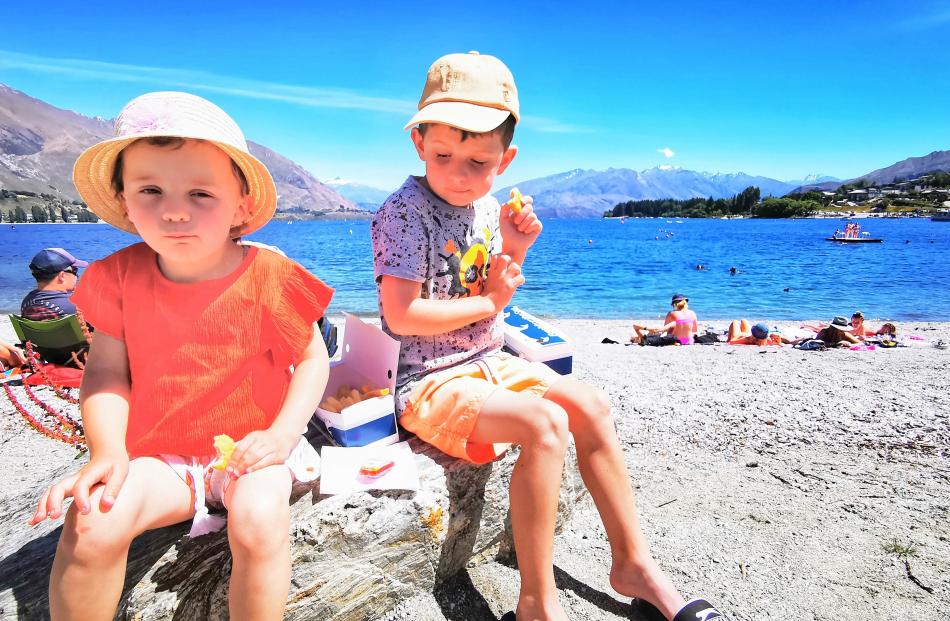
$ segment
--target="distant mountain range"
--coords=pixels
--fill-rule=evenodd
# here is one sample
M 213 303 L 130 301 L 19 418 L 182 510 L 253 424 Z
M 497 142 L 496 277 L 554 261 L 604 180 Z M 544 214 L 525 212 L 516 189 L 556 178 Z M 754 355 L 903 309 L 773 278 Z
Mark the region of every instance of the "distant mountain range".
M 79 199 L 71 180 L 72 165 L 79 153 L 87 147 L 112 135 L 112 122 L 99 118 L 91 118 L 70 111 L 57 108 L 0 83 L 0 187 L 11 190 L 22 190 L 50 194 L 71 200 Z M 278 213 L 294 214 L 303 217 L 366 217 L 368 213 L 332 189 L 319 182 L 313 175 L 292 161 L 266 147 L 249 141 L 250 152 L 267 166 L 275 180 L 278 196 Z
M 715 173 L 697 172 L 669 166 L 662 166 L 640 171 L 613 167 L 604 171 L 577 169 L 515 184 L 522 193 L 532 195 L 539 214 L 551 217 L 573 218 L 598 217 L 619 203 L 632 200 L 653 199 L 725 198 L 733 196 L 751 185 L 759 187 L 762 195 L 782 196 L 800 185 L 802 181 L 781 181 L 761 176 L 754 176 L 743 173 Z M 501 203 L 507 200 L 512 185 L 494 193 Z M 815 179 L 832 179 L 825 176 L 813 175 Z
M 905 179 L 913 179 L 924 174 L 937 171 L 950 171 L 950 149 L 941 151 L 935 151 L 925 156 L 917 157 L 911 157 L 884 168 L 879 169 L 858 177 L 844 181 L 824 182 L 817 180 L 808 181 L 797 188 L 796 192 L 815 189 L 819 190 L 832 191 L 845 184 L 853 183 L 864 179 L 875 185 L 884 185 Z
M 335 190 L 341 195 L 354 203 L 359 207 L 368 211 L 375 212 L 392 192 L 392 191 L 383 190 L 337 177 L 326 181 L 324 183 Z
M 661 166 L 641 171 L 612 167 L 604 171 L 578 169 L 515 183 L 523 193 L 532 195 L 539 214 L 548 217 L 599 217 L 620 202 L 644 199 L 728 198 L 751 186 L 759 186 L 762 196 L 782 196 L 801 189 L 835 189 L 843 184 L 866 178 L 874 184 L 885 184 L 901 178 L 912 178 L 934 170 L 950 171 L 950 151 L 937 151 L 922 157 L 912 157 L 892 165 L 846 181 L 825 175 L 810 175 L 802 179 L 785 181 L 742 173 L 713 173 L 692 171 L 670 166 Z M 92 118 L 57 108 L 0 83 L 0 188 L 47 193 L 72 200 L 78 198 L 71 181 L 72 164 L 82 149 L 112 134 L 112 122 L 99 118 Z M 249 141 L 251 152 L 268 166 L 275 180 L 279 196 L 278 211 L 303 217 L 368 217 L 392 192 L 338 178 L 322 183 L 296 163 L 261 145 Z M 509 185 L 494 194 L 502 202 L 508 198 Z

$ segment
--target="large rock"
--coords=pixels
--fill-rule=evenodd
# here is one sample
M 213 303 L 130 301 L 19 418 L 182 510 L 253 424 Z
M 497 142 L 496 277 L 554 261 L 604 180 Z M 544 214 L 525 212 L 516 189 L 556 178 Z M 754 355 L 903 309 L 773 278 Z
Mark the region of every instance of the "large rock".
M 412 445 L 420 473 L 421 489 L 417 492 L 366 492 L 343 496 L 320 496 L 318 486 L 296 490 L 292 503 L 292 577 L 286 619 L 368 620 L 380 618 L 400 601 L 433 588 L 466 566 L 510 553 L 507 489 L 518 450 L 487 466 L 476 467 L 451 459 L 413 438 Z M 227 593 L 231 558 L 224 532 L 191 540 L 186 536 L 187 524 L 148 532 L 133 543 L 118 619 L 226 619 Z M 30 530 L 23 527 L 32 498 L 0 497 L 0 532 L 6 540 L 0 548 L 5 557 L 0 563 L 0 615 L 4 618 L 47 619 L 47 584 L 60 527 L 51 526 Z M 559 513 L 560 526 L 569 518 L 573 505 L 584 491 L 572 452 L 565 469 Z M 53 452 L 54 463 L 34 474 L 51 482 L 73 466 L 68 449 Z

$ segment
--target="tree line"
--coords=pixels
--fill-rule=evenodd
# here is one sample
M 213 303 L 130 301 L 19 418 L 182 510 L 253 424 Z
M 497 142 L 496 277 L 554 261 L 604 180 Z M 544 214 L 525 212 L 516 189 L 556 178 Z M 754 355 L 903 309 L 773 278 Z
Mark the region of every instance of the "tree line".
M 806 215 L 820 210 L 821 204 L 815 201 L 768 197 L 761 201 L 761 190 L 755 186 L 750 186 L 730 198 L 694 198 L 682 200 L 670 199 L 636 200 L 619 203 L 603 215 L 607 217 L 667 217 L 715 218 L 731 215 L 771 218 L 781 218 Z
M 15 223 L 38 222 L 70 222 L 74 220 L 81 222 L 99 222 L 98 217 L 88 210 L 86 204 L 78 200 L 69 200 L 50 194 L 22 190 L 14 191 L 0 188 L 0 204 L 5 203 L 10 207 L 4 212 L 0 210 L 0 222 Z M 26 200 L 26 205 L 20 204 L 25 199 L 40 199 L 41 204 L 34 200 Z
M 29 217 L 27 210 L 23 206 L 17 205 L 4 214 L 0 214 L 0 221 L 10 223 L 20 223 L 35 222 L 39 223 L 67 222 L 71 221 L 71 211 L 62 206 L 57 209 L 51 206 L 47 207 L 36 205 L 30 206 Z M 77 221 L 94 223 L 100 221 L 97 216 L 85 208 L 80 208 L 76 214 Z

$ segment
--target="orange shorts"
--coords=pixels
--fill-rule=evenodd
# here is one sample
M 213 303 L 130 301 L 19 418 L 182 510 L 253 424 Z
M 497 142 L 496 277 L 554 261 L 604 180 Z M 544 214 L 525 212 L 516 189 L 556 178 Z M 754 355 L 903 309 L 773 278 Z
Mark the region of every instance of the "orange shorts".
M 542 363 L 527 361 L 504 352 L 499 352 L 476 361 L 429 374 L 413 389 L 400 417 L 400 424 L 423 440 L 451 456 L 477 464 L 489 463 L 503 453 L 510 445 L 506 443 L 484 444 L 468 441 L 486 399 L 498 388 L 542 396 L 561 376 Z

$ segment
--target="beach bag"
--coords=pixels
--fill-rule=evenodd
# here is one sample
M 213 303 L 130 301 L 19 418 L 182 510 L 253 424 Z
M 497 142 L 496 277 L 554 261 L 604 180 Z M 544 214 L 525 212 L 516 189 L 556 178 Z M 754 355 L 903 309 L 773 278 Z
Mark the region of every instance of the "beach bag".
M 809 339 L 794 346 L 798 349 L 805 351 L 822 351 L 827 350 L 827 346 L 823 340 L 819 339 Z

